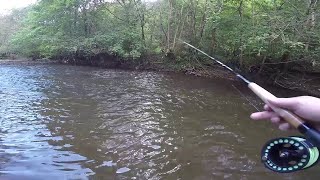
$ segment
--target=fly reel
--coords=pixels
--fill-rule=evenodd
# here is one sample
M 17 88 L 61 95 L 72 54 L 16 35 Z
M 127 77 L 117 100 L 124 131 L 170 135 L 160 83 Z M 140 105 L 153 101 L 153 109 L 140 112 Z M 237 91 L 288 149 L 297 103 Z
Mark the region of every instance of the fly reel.
M 261 154 L 261 159 L 265 166 L 267 168 L 273 171 L 281 173 L 288 173 L 301 170 L 306 169 L 312 166 L 318 162 L 319 158 L 319 149 L 305 139 L 301 137 L 288 137 L 284 138 L 279 138 L 273 139 L 267 142 L 262 149 Z

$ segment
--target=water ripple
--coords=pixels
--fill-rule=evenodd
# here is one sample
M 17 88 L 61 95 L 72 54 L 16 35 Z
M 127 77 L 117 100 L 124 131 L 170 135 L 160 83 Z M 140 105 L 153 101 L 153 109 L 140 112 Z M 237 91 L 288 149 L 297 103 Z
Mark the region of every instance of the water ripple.
M 277 178 L 298 179 L 307 176 L 303 174 L 283 176 L 270 173 L 261 166 L 258 154 L 263 142 L 274 135 L 264 124 L 257 125 L 247 119 L 252 110 L 230 86 L 230 82 L 169 74 L 98 69 L 88 67 L 56 66 L 16 66 L 0 66 L 0 177 L 11 179 L 194 179 L 263 179 Z M 315 179 L 319 178 L 319 173 L 315 173 L 311 176 Z M 251 126 L 256 129 L 248 131 Z M 309 171 L 320 171 L 315 168 Z

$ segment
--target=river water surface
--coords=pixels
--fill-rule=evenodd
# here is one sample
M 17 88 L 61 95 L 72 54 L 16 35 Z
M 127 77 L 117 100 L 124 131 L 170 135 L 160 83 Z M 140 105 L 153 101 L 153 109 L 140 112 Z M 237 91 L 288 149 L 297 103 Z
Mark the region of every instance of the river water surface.
M 277 179 L 320 179 L 320 168 L 316 166 L 307 170 L 291 174 L 276 174 L 264 168 L 259 159 L 261 148 L 268 139 L 288 134 L 281 133 L 267 122 L 254 122 L 249 119 L 249 114 L 255 110 L 233 87 L 231 81 L 207 79 L 181 75 L 150 72 L 139 72 L 59 65 L 0 65 L 0 179 L 156 179 L 188 180 L 225 179 L 258 179 L 262 180 Z M 245 95 L 257 104 L 257 99 L 247 94 Z

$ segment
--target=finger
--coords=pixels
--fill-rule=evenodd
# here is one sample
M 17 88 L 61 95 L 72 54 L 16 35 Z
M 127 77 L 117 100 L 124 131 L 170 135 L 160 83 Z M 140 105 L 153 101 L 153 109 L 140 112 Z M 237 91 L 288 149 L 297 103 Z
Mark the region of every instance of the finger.
M 279 129 L 283 131 L 287 131 L 291 129 L 291 126 L 287 123 L 283 123 L 279 125 Z
M 279 124 L 281 119 L 279 118 L 281 117 L 276 116 L 275 117 L 271 117 L 271 119 L 270 119 L 273 124 Z
M 299 99 L 295 97 L 293 98 L 277 98 L 268 100 L 269 103 L 278 107 L 287 109 L 292 110 L 296 110 L 297 107 L 299 102 L 298 100 Z
M 264 106 L 264 110 L 269 111 L 273 111 L 270 107 L 270 105 L 269 107 L 266 103 Z
M 264 111 L 262 112 L 258 112 L 251 114 L 251 115 L 250 117 L 255 120 L 267 119 L 271 119 L 269 118 L 277 116 L 277 114 L 273 112 L 268 111 Z

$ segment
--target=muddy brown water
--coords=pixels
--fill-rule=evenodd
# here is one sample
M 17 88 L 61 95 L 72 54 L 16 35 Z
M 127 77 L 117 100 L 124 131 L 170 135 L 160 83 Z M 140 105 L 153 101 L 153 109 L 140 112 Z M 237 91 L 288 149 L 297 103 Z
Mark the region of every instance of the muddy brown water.
M 265 169 L 259 160 L 261 146 L 270 138 L 289 135 L 279 131 L 267 122 L 254 122 L 249 119 L 249 114 L 255 110 L 232 86 L 233 82 L 225 80 L 200 78 L 176 74 L 111 70 L 88 67 L 53 65 L 16 65 L 0 65 L 0 179 L 173 179 L 189 180 L 224 179 L 286 179 L 291 180 L 320 178 L 320 167 L 316 166 L 307 170 L 291 174 L 278 174 Z M 244 92 L 247 97 L 256 104 L 260 104 L 258 99 Z

